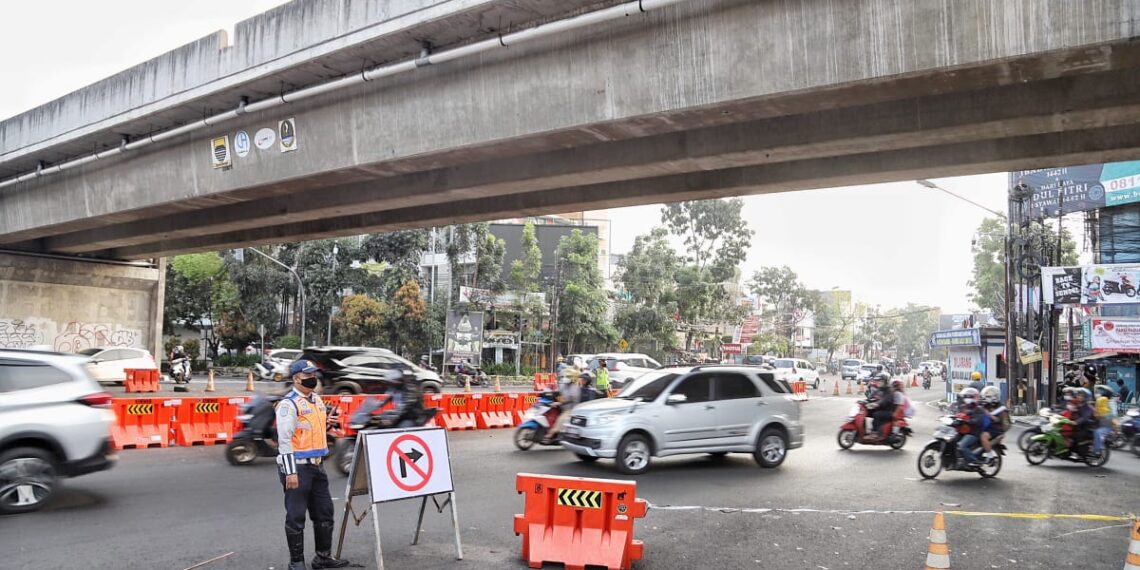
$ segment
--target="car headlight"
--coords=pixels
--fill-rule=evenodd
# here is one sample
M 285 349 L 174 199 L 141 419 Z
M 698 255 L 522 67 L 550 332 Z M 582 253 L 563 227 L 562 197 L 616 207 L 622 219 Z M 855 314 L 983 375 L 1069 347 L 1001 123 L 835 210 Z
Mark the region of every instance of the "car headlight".
M 587 425 L 592 425 L 601 426 L 608 425 L 612 423 L 618 418 L 618 414 L 607 414 L 605 415 L 601 415 L 591 419 L 587 423 Z

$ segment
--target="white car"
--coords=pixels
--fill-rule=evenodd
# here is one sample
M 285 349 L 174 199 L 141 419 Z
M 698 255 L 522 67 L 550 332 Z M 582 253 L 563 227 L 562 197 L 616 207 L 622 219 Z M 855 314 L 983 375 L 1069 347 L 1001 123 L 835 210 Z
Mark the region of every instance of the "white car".
M 802 359 L 788 358 L 777 358 L 774 363 L 777 378 L 782 379 L 790 383 L 798 381 L 803 381 L 813 389 L 818 389 L 820 382 L 819 374 L 814 365 L 807 361 Z
M 298 349 L 274 349 L 269 352 L 265 359 L 267 363 L 278 363 L 287 366 L 291 365 L 292 362 L 300 358 L 302 351 Z
M 598 366 L 598 360 L 603 357 L 606 361 L 606 366 L 609 371 L 610 388 L 620 389 L 629 381 L 650 371 L 661 367 L 660 363 L 645 354 L 633 353 L 603 353 L 591 357 L 588 363 L 589 370 L 596 370 Z
M 126 381 L 126 369 L 159 369 L 154 358 L 147 350 L 133 347 L 103 347 L 80 350 L 78 354 L 89 357 L 90 373 L 95 380 L 101 383 L 122 383 Z
M 117 457 L 112 451 L 110 432 L 115 420 L 111 395 L 102 391 L 88 374 L 91 366 L 86 359 L 72 354 L 5 349 L 0 349 L 0 515 L 30 512 L 46 506 L 54 494 L 60 477 L 75 477 L 111 468 Z

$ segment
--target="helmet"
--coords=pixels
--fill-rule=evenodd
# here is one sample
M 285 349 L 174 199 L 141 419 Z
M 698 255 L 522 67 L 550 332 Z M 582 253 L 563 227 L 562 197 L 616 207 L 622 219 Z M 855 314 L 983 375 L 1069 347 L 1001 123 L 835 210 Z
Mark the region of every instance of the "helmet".
M 989 403 L 998 403 L 1000 400 L 1000 390 L 995 386 L 987 386 L 980 391 L 980 394 L 983 401 Z
M 959 392 L 959 397 L 963 403 L 968 404 L 974 404 L 979 397 L 979 392 L 976 388 L 968 387 Z
M 904 386 L 905 386 L 904 382 L 900 379 L 894 379 L 891 383 L 892 388 L 896 389 L 897 390 L 903 390 Z
M 588 380 L 589 382 L 593 382 L 595 378 L 594 374 L 588 371 L 585 371 L 579 374 L 579 378 Z
M 970 379 L 973 381 L 981 380 L 982 379 L 982 375 L 979 371 L 975 371 L 971 373 Z
M 1096 366 L 1089 364 L 1084 367 L 1084 374 L 1091 377 L 1096 378 Z
M 1088 401 L 1092 396 L 1091 392 L 1085 388 L 1076 388 L 1073 393 L 1074 397 L 1078 397 L 1084 401 Z
M 177 352 L 181 352 L 184 351 L 184 347 L 181 345 L 177 345 L 174 350 Z
M 556 362 L 561 363 L 565 362 L 565 358 L 561 356 L 559 356 L 558 358 L 557 356 Z

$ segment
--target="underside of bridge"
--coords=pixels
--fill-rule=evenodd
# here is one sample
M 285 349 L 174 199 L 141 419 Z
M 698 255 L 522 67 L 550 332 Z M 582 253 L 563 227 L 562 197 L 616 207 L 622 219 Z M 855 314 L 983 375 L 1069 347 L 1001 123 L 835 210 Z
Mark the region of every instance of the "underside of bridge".
M 1085 22 L 1063 21 L 1073 15 L 1026 2 L 749 2 L 693 1 L 529 46 L 510 48 L 238 118 L 233 122 L 59 174 L 0 189 L 0 248 L 133 261 L 190 252 L 547 213 L 1140 158 L 1140 45 L 1131 40 L 1137 9 L 1132 1 L 1089 1 Z M 271 129 L 287 118 L 295 119 L 297 151 L 255 148 L 223 169 L 211 165 L 212 137 Z

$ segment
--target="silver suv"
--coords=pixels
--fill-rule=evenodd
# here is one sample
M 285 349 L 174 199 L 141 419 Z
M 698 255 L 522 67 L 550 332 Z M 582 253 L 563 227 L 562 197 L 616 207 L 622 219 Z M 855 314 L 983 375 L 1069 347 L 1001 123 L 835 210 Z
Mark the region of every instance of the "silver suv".
M 87 357 L 46 352 L 0 349 L 0 514 L 24 513 L 39 509 L 51 499 L 60 477 L 74 477 L 110 468 L 116 459 L 111 450 L 110 432 L 115 416 L 111 408 L 112 399 L 89 374 Z
M 573 408 L 569 422 L 562 430 L 561 444 L 584 461 L 592 462 L 600 458 L 615 458 L 618 471 L 628 474 L 641 474 L 649 468 L 651 458 L 684 454 L 707 453 L 719 456 L 732 452 L 750 453 L 762 467 L 776 467 L 784 461 L 788 450 L 802 447 L 803 439 L 799 403 L 791 398 L 792 388 L 770 371 L 747 366 L 711 366 L 661 368 L 642 375 L 629 384 L 617 397 L 588 402 Z

